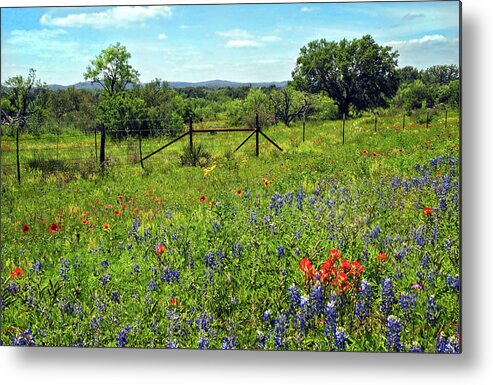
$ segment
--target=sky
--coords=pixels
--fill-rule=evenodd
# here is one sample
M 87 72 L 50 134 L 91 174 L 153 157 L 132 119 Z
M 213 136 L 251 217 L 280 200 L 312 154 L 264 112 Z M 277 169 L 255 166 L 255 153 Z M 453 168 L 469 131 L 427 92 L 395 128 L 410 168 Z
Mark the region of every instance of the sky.
M 390 46 L 399 52 L 399 67 L 410 65 L 420 69 L 439 64 L 459 64 L 459 3 L 455 0 L 429 2 L 300 3 L 284 4 L 250 4 L 208 5 L 89 7 L 1 8 L 1 71 L 2 83 L 11 76 L 28 74 L 29 68 L 34 68 L 39 79 L 48 84 L 70 85 L 84 80 L 83 75 L 91 60 L 111 44 L 118 42 L 124 45 L 131 54 L 130 64 L 140 73 L 140 82 L 147 82 L 157 78 L 168 81 L 185 81 L 194 82 L 218 79 L 241 82 L 289 81 L 301 48 L 312 40 L 324 38 L 330 41 L 359 38 L 366 34 L 372 35 L 378 44 Z

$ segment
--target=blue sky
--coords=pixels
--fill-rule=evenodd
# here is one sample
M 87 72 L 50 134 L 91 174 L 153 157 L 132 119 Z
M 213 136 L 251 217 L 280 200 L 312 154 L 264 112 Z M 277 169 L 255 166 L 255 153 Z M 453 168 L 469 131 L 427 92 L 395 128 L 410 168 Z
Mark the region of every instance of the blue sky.
M 391 46 L 400 53 L 399 66 L 411 65 L 422 69 L 437 64 L 459 64 L 459 6 L 457 1 L 438 2 L 334 3 L 162 6 L 15 8 L 3 8 L 1 16 L 1 65 L 2 81 L 11 76 L 28 73 L 29 68 L 35 68 L 39 78 L 49 84 L 69 85 L 83 80 L 83 74 L 89 62 L 107 46 L 120 41 L 132 53 L 131 63 L 139 72 L 142 83 L 157 78 L 169 81 L 200 81 L 218 79 L 246 82 L 289 80 L 301 47 L 312 40 L 321 38 L 338 41 L 343 38 L 354 39 L 370 33 L 379 44 Z

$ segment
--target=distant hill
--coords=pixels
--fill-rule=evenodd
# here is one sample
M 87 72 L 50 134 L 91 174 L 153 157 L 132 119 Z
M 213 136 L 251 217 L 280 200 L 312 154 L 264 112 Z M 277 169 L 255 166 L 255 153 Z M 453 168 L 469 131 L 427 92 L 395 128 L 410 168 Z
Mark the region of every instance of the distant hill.
M 251 87 L 255 88 L 260 87 L 267 87 L 274 86 L 280 88 L 286 87 L 288 81 L 274 82 L 259 82 L 245 83 L 220 80 L 209 80 L 211 81 L 195 82 L 168 82 L 169 86 L 176 89 L 183 88 L 189 88 L 187 87 L 196 88 L 201 87 L 214 89 L 225 88 L 230 88 Z M 66 86 L 55 84 L 48 85 L 48 89 L 53 90 L 66 89 L 73 87 L 76 89 L 85 89 L 94 91 L 103 89 L 98 83 L 84 82 L 80 82 L 75 84 Z

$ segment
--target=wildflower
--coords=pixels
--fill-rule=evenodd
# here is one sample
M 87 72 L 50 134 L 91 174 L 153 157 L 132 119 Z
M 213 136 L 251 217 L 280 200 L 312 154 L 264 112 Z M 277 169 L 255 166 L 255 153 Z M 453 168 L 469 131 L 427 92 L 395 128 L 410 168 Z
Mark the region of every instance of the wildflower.
M 31 346 L 36 345 L 36 341 L 35 340 L 32 332 L 31 329 L 27 329 L 22 333 L 20 334 L 16 337 L 11 338 L 11 340 L 14 346 Z
M 348 338 L 345 334 L 345 329 L 338 327 L 336 331 L 334 333 L 334 340 L 335 350 L 338 351 L 343 351 L 345 350 L 346 342 Z
M 423 214 L 425 217 L 430 216 L 431 216 L 433 212 L 431 208 L 425 207 L 427 208 L 423 209 Z
M 412 342 L 412 344 L 409 350 L 407 351 L 410 353 L 422 353 L 423 351 L 422 347 L 417 343 L 416 342 Z
M 118 195 L 118 197 L 116 197 L 120 200 L 121 200 L 125 197 L 122 195 Z
M 377 257 L 378 261 L 381 262 L 388 260 L 388 259 L 387 255 L 383 252 L 380 252 Z
M 41 263 L 39 261 L 35 261 L 32 266 L 31 271 L 33 273 L 39 273 L 41 269 Z
M 371 286 L 369 282 L 365 280 L 363 280 L 359 288 L 358 295 L 359 299 L 355 313 L 356 317 L 361 321 L 365 320 L 368 316 L 371 305 Z
M 336 249 L 332 249 L 331 251 L 330 249 L 329 255 L 331 259 L 336 260 L 340 258 L 341 256 L 340 252 Z
M 177 300 L 175 299 L 173 295 L 172 296 L 170 302 L 171 305 L 173 306 L 177 306 L 178 304 Z
M 401 307 L 402 313 L 405 318 L 406 319 L 410 319 L 416 305 L 416 294 L 414 293 L 408 293 L 406 294 L 402 294 L 399 302 Z
M 396 316 L 390 315 L 387 319 L 386 328 L 387 326 L 386 337 L 387 341 L 386 344 L 388 350 L 396 352 L 401 351 L 404 347 L 400 340 L 401 336 L 402 328 L 400 319 Z
M 439 311 L 438 306 L 434 298 L 434 296 L 430 296 L 429 300 L 428 301 L 428 306 L 426 314 L 426 318 L 429 322 L 431 325 L 435 325 L 437 321 Z
M 454 291 L 458 292 L 460 287 L 460 281 L 458 276 L 453 277 L 450 275 L 449 274 L 446 278 L 446 283 L 448 287 Z
M 382 292 L 381 311 L 385 316 L 386 318 L 389 314 L 390 310 L 391 310 L 394 303 L 396 302 L 394 297 L 394 293 L 392 281 L 390 278 L 386 277 L 382 279 Z
M 379 155 L 375 152 L 373 152 L 372 155 L 373 157 L 377 157 Z
M 299 307 L 301 299 L 300 293 L 296 285 L 294 283 L 289 287 L 288 291 L 289 307 L 289 313 L 293 315 L 296 313 L 298 307 Z M 265 317 L 265 312 L 264 315 Z
M 221 349 L 224 350 L 230 350 L 236 347 L 236 337 L 233 333 L 231 336 L 225 336 L 222 342 Z
M 306 280 L 307 279 L 313 276 L 313 266 L 310 260 L 304 257 L 305 258 L 302 258 L 299 264 L 299 269 L 303 271 Z
M 155 251 L 158 256 L 161 256 L 166 250 L 165 246 L 161 243 L 159 244 L 155 247 Z
M 263 178 L 262 181 L 265 187 L 269 187 L 270 183 L 268 180 Z
M 82 224 L 86 225 L 90 222 L 86 219 L 83 219 L 82 222 Z
M 17 279 L 17 278 L 21 279 L 24 278 L 24 273 L 21 267 L 16 267 L 11 273 L 11 278 L 13 279 Z
M 368 151 L 367 150 L 363 150 L 362 153 L 364 155 L 368 155 Z
M 423 287 L 418 283 L 414 284 L 411 287 L 411 289 L 416 290 L 423 290 Z
M 128 344 L 127 335 L 131 329 L 130 325 L 126 325 L 125 327 L 120 330 L 116 339 L 116 346 L 119 347 L 124 347 Z
M 175 349 L 179 348 L 179 345 L 176 339 L 174 340 L 169 342 L 166 347 L 170 349 Z
M 439 353 L 444 353 L 455 354 L 460 353 L 460 347 L 459 340 L 455 337 L 450 337 L 447 339 L 442 333 L 436 343 L 436 352 Z
M 49 230 L 51 233 L 55 233 L 61 230 L 61 229 L 57 223 L 53 223 L 49 226 Z
M 274 346 L 278 350 L 287 350 L 288 348 L 289 342 L 284 339 L 287 325 L 288 321 L 286 316 L 282 310 L 281 311 L 276 318 L 274 322 L 275 327 Z
M 237 189 L 239 190 L 236 190 L 236 195 L 241 196 L 243 195 L 243 191 L 241 189 Z
M 108 268 L 109 266 L 109 262 L 105 259 L 101 262 L 101 266 L 104 268 Z
M 205 202 L 207 198 L 203 195 L 199 198 L 200 203 L 204 203 Z
M 120 209 L 119 211 L 118 209 L 114 211 L 114 214 L 118 216 L 119 214 L 120 216 Z
M 335 332 L 337 327 L 338 315 L 335 302 L 331 301 L 327 303 L 325 311 L 325 321 L 326 329 L 324 335 L 327 336 L 330 334 Z
M 279 257 L 283 257 L 285 255 L 285 251 L 283 246 L 279 246 L 277 249 L 278 258 Z
M 30 228 L 31 227 L 27 224 L 26 224 L 22 227 L 22 231 L 24 234 L 28 233 L 28 232 Z
M 110 225 L 106 223 L 107 224 L 103 224 L 102 229 L 105 231 L 109 231 L 111 229 Z

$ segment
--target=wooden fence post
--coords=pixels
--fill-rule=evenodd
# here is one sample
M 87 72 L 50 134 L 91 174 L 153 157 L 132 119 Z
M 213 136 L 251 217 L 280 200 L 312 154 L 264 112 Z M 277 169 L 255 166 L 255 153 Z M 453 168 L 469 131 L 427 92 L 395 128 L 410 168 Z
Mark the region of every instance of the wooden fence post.
M 427 110 L 426 125 L 427 130 L 429 127 L 429 110 Z
M 446 109 L 445 112 L 445 130 L 447 130 L 448 116 L 448 109 Z
M 17 176 L 18 182 L 20 185 L 21 181 L 20 166 L 19 145 L 19 125 L 17 125 L 16 134 L 16 156 L 17 172 Z
M 377 114 L 378 113 L 374 112 L 374 132 L 378 131 L 377 130 Z
M 95 147 L 95 160 L 97 166 L 98 160 L 98 156 L 97 151 L 98 153 L 97 140 L 97 124 L 95 124 L 94 127 L 94 131 Z
M 257 112 L 256 117 L 256 152 L 256 157 L 260 156 L 259 155 L 259 132 L 260 128 L 259 121 L 259 116 Z
M 405 121 L 406 115 L 404 112 L 403 117 L 403 121 L 402 128 L 405 129 Z
M 142 142 L 141 133 L 141 129 L 139 128 L 138 136 L 139 138 L 139 152 L 140 162 L 142 169 L 144 169 L 142 157 Z
M 101 170 L 104 171 L 105 155 L 105 149 L 106 135 L 105 124 L 101 125 L 101 135 L 100 152 L 100 156 L 99 163 L 100 161 Z
M 192 116 L 190 116 L 189 121 L 189 141 L 190 151 L 192 154 L 193 150 L 193 127 Z

